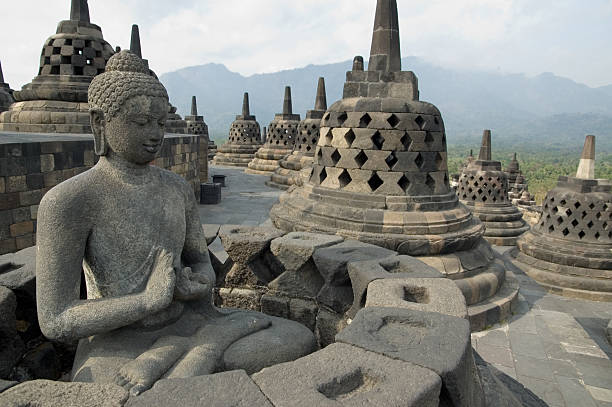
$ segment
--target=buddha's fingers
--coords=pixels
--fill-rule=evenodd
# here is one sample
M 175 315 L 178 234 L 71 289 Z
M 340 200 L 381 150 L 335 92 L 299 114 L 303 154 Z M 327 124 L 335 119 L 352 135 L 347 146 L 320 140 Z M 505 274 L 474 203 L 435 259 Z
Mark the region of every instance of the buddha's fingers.
M 168 373 L 165 377 L 168 378 L 186 378 L 211 374 L 217 371 L 224 351 L 213 345 L 205 344 L 196 346 L 185 355 L 183 359 L 178 362 Z

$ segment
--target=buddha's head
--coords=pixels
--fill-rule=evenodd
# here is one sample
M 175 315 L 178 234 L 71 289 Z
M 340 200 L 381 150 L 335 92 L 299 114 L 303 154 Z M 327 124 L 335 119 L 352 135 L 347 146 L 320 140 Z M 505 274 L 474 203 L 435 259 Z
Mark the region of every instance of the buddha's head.
M 152 75 L 142 60 L 132 52 L 125 50 L 113 56 L 107 63 L 105 73 L 96 76 L 89 87 L 88 95 L 91 123 L 94 136 L 96 154 L 101 156 L 115 154 L 131 163 L 142 165 L 152 162 L 161 148 L 164 136 L 164 128 L 168 113 L 168 96 L 166 90 L 159 80 Z

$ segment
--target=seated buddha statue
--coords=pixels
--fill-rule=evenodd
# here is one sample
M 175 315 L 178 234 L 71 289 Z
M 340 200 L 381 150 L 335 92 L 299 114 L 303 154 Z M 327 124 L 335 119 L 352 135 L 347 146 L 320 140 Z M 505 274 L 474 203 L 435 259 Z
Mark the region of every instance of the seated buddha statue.
M 215 276 L 210 260 L 193 191 L 190 185 L 179 176 L 151 164 L 162 147 L 169 98 L 164 87 L 136 54 L 122 50 L 109 60 L 105 72 L 94 79 L 89 88 L 88 97 L 95 150 L 100 159 L 93 168 L 58 185 L 44 196 L 38 211 L 37 294 L 39 322 L 44 335 L 53 340 L 79 342 L 71 380 L 82 382 L 118 383 L 137 396 L 162 378 L 184 378 L 237 369 L 253 373 L 265 367 L 299 358 L 313 351 L 317 345 L 313 333 L 299 323 L 248 311 L 215 308 L 212 298 Z M 82 275 L 86 284 L 86 300 L 80 293 Z

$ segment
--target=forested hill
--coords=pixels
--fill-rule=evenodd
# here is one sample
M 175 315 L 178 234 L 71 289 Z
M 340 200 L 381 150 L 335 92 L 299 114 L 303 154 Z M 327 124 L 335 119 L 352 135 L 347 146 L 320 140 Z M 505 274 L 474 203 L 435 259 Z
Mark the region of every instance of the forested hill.
M 494 133 L 494 147 L 503 148 L 561 150 L 575 149 L 580 150 L 586 134 L 598 135 L 598 150 L 612 152 L 612 85 L 598 88 L 593 88 L 547 73 L 535 77 L 513 74 L 448 69 L 432 65 L 414 57 L 403 59 L 403 69 L 414 71 L 418 77 L 422 100 L 434 103 L 441 111 L 446 125 L 449 143 L 457 145 L 478 144 L 483 129 L 490 128 Z M 235 116 L 240 113 L 243 91 L 249 91 L 252 114 L 256 114 L 261 125 L 265 126 L 282 107 L 284 86 L 292 86 L 294 112 L 303 115 L 313 107 L 318 76 L 325 76 L 329 104 L 341 98 L 345 73 L 352 65 L 351 60 L 339 63 L 326 65 L 310 65 L 303 68 L 246 77 L 228 70 L 224 65 L 210 64 L 186 68 L 162 75 L 161 79 L 168 89 L 172 102 L 183 116 L 188 113 L 192 94 L 198 97 L 199 112 L 204 116 L 213 137 L 219 141 L 223 141 Z

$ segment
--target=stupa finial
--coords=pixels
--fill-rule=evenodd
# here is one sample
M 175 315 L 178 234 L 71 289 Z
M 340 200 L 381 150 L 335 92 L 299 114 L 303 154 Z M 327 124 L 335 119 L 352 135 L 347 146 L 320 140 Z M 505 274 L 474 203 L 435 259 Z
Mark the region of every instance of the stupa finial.
M 70 20 L 83 22 L 90 23 L 90 18 L 88 4 L 87 0 L 71 0 L 71 9 Z
M 377 0 L 376 13 L 368 71 L 374 71 L 397 72 L 401 71 L 401 59 L 397 0 Z
M 315 110 L 327 111 L 327 103 L 326 94 L 325 81 L 323 77 L 319 77 L 318 84 L 315 105 Z
M 517 154 L 518 153 L 514 152 L 513 159 L 513 161 L 517 161 Z
M 249 96 L 248 92 L 245 92 L 244 95 L 243 99 L 242 114 L 243 117 L 247 117 L 250 116 L 250 107 Z
M 192 96 L 191 111 L 191 116 L 198 116 L 197 101 L 196 96 Z
M 579 166 L 577 171 L 576 178 L 587 179 L 595 179 L 595 136 L 589 134 L 586 138 L 580 162 Z
M 4 81 L 4 80 L 2 68 L 1 61 L 0 62 L 0 84 L 5 82 Z
M 481 148 L 479 156 L 479 160 L 484 161 L 489 161 L 492 159 L 491 146 L 491 130 L 484 130 Z
M 132 27 L 131 34 L 130 51 L 142 58 L 141 44 L 140 40 L 139 29 L 138 25 L 134 24 Z
M 283 114 L 285 115 L 289 115 L 293 114 L 292 111 L 292 105 L 291 88 L 290 86 L 286 86 L 283 107 Z

